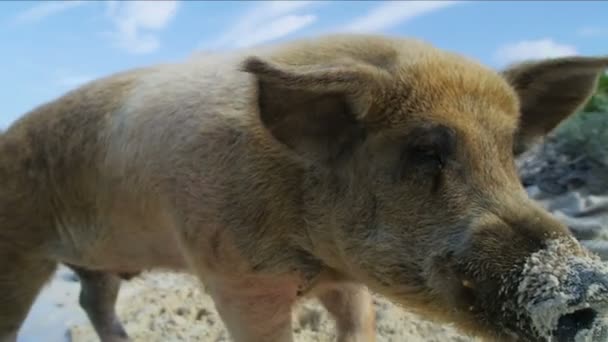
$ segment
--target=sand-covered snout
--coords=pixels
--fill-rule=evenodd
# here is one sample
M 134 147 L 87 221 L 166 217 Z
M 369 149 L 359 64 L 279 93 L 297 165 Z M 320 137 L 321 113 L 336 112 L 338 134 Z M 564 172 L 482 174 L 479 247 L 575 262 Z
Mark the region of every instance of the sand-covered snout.
M 513 308 L 521 319 L 522 324 L 526 324 L 538 341 L 554 341 L 593 342 L 608 341 L 608 266 L 595 256 L 583 250 L 575 240 L 570 238 L 563 238 L 549 241 L 546 247 L 534 253 L 526 260 L 517 289 L 516 303 Z

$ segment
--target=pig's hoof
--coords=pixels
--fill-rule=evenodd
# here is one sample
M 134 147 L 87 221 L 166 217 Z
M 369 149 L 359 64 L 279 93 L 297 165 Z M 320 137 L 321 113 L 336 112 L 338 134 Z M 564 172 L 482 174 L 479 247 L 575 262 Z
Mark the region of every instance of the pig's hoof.
M 106 342 L 131 342 L 132 340 L 125 334 L 124 336 L 114 335 L 103 338 L 101 338 L 101 341 Z

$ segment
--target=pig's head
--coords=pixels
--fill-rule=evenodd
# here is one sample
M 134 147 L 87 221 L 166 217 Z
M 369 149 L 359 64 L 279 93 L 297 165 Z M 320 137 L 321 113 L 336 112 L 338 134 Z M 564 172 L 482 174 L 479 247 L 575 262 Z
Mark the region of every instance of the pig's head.
M 458 324 L 463 329 L 498 339 L 545 340 L 570 340 L 584 336 L 606 337 L 606 327 L 602 322 L 608 300 L 608 270 L 573 239 L 567 228 L 529 199 L 520 182 L 514 163 L 515 156 L 574 112 L 591 96 L 600 73 L 608 66 L 608 58 L 571 57 L 517 64 L 499 73 L 462 57 L 414 41 L 356 36 L 339 36 L 300 42 L 262 57 L 249 57 L 243 68 L 256 76 L 259 115 L 270 136 L 306 169 L 303 185 L 303 210 L 308 227 L 303 244 L 328 265 L 368 285 L 370 288 L 422 314 Z

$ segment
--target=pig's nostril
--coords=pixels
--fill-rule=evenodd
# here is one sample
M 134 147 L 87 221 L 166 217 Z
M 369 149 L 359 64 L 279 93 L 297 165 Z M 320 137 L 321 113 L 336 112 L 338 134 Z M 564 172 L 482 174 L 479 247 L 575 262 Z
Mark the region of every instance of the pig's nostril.
M 589 308 L 585 308 L 560 317 L 555 335 L 558 341 L 573 341 L 576 335 L 580 330 L 589 329 L 592 325 L 597 315 L 596 311 Z

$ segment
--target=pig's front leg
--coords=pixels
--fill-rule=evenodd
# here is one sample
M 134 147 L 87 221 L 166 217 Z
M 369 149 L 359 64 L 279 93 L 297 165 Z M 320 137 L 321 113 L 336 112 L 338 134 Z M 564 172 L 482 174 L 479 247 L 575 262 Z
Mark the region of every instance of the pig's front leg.
M 267 280 L 248 279 L 236 281 L 220 281 L 206 282 L 207 288 L 215 303 L 216 308 L 232 338 L 236 342 L 293 342 L 291 320 L 292 307 L 296 299 L 297 287 L 288 282 L 273 279 Z
M 365 286 L 361 285 L 348 283 L 334 286 L 319 294 L 318 298 L 331 315 L 334 317 L 338 331 L 338 342 L 372 342 L 376 340 L 375 313 L 373 302 L 371 295 Z

